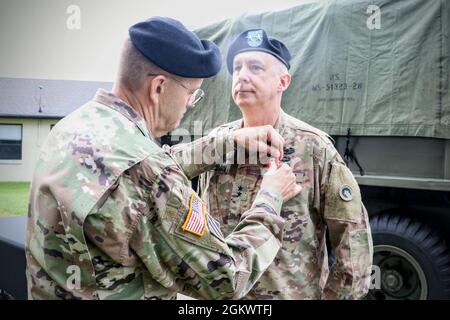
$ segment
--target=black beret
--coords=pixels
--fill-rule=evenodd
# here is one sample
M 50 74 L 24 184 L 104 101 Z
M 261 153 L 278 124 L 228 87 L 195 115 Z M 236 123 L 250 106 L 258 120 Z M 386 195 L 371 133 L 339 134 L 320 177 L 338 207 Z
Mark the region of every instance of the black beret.
M 191 78 L 205 78 L 213 76 L 218 73 L 221 67 L 221 54 L 219 48 L 212 42 L 208 40 L 201 40 L 192 32 L 187 29 L 183 24 L 176 20 L 165 17 L 153 17 L 147 20 L 137 23 L 129 28 L 129 34 L 131 41 L 140 53 L 160 68 L 168 72 L 182 77 Z
M 227 64 L 228 70 L 232 75 L 233 71 L 233 61 L 235 56 L 240 53 L 250 51 L 260 51 L 268 53 L 279 59 L 289 70 L 291 56 L 289 51 L 285 45 L 280 41 L 273 38 L 269 38 L 264 29 L 251 29 L 241 33 L 234 39 L 229 48 L 227 55 Z

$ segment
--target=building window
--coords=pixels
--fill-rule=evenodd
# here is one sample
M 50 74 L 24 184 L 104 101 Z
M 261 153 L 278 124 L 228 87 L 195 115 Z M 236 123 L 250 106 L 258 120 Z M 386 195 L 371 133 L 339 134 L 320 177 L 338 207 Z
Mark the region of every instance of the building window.
M 0 160 L 22 160 L 22 124 L 0 124 Z

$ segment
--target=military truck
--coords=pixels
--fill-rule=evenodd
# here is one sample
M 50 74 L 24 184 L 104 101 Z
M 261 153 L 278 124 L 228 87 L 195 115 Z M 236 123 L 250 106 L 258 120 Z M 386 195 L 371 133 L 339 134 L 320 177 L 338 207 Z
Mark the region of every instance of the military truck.
M 292 84 L 283 97 L 282 107 L 287 113 L 311 124 L 333 136 L 338 150 L 348 163 L 361 187 L 364 202 L 370 215 L 374 247 L 373 284 L 367 299 L 450 299 L 450 254 L 448 248 L 450 229 L 450 127 L 449 64 L 450 2 L 430 0 L 387 1 L 339 0 L 303 4 L 286 10 L 255 15 L 244 15 L 195 30 L 198 36 L 215 41 L 225 54 L 229 44 L 238 33 L 251 28 L 264 28 L 268 34 L 285 42 L 292 55 L 291 66 Z M 188 113 L 181 127 L 194 133 L 195 122 L 200 120 L 203 132 L 224 123 L 238 119 L 242 115 L 231 99 L 231 77 L 224 67 L 218 77 L 204 81 L 206 97 L 201 105 Z

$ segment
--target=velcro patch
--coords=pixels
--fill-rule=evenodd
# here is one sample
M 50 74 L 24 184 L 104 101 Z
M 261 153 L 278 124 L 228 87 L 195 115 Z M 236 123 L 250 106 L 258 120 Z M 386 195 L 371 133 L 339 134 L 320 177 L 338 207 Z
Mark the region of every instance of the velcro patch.
M 328 186 L 325 195 L 324 218 L 331 219 L 355 223 L 360 223 L 362 218 L 362 207 L 361 196 L 359 187 L 350 170 L 342 163 L 337 162 L 332 164 Z
M 189 203 L 189 209 L 186 220 L 182 226 L 182 230 L 192 233 L 199 236 L 203 236 L 206 228 L 206 209 L 205 205 L 196 193 L 192 193 Z
M 220 239 L 223 240 L 224 237 L 221 231 L 221 227 L 219 222 L 214 219 L 209 213 L 207 216 L 208 226 L 208 228 L 212 234 L 213 234 Z

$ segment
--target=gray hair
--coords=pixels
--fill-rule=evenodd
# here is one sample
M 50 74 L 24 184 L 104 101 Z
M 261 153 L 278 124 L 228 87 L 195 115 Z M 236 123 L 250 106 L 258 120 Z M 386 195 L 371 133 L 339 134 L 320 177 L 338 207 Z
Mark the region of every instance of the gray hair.
M 277 64 L 277 73 L 280 75 L 287 74 L 285 73 L 289 74 L 289 72 L 285 64 L 280 61 L 281 60 L 276 59 L 278 63 Z
M 122 49 L 118 73 L 118 81 L 129 90 L 134 91 L 139 90 L 144 83 L 149 73 L 154 74 L 163 74 L 167 75 L 168 73 L 160 68 L 150 61 L 138 51 L 129 38 L 125 42 Z

